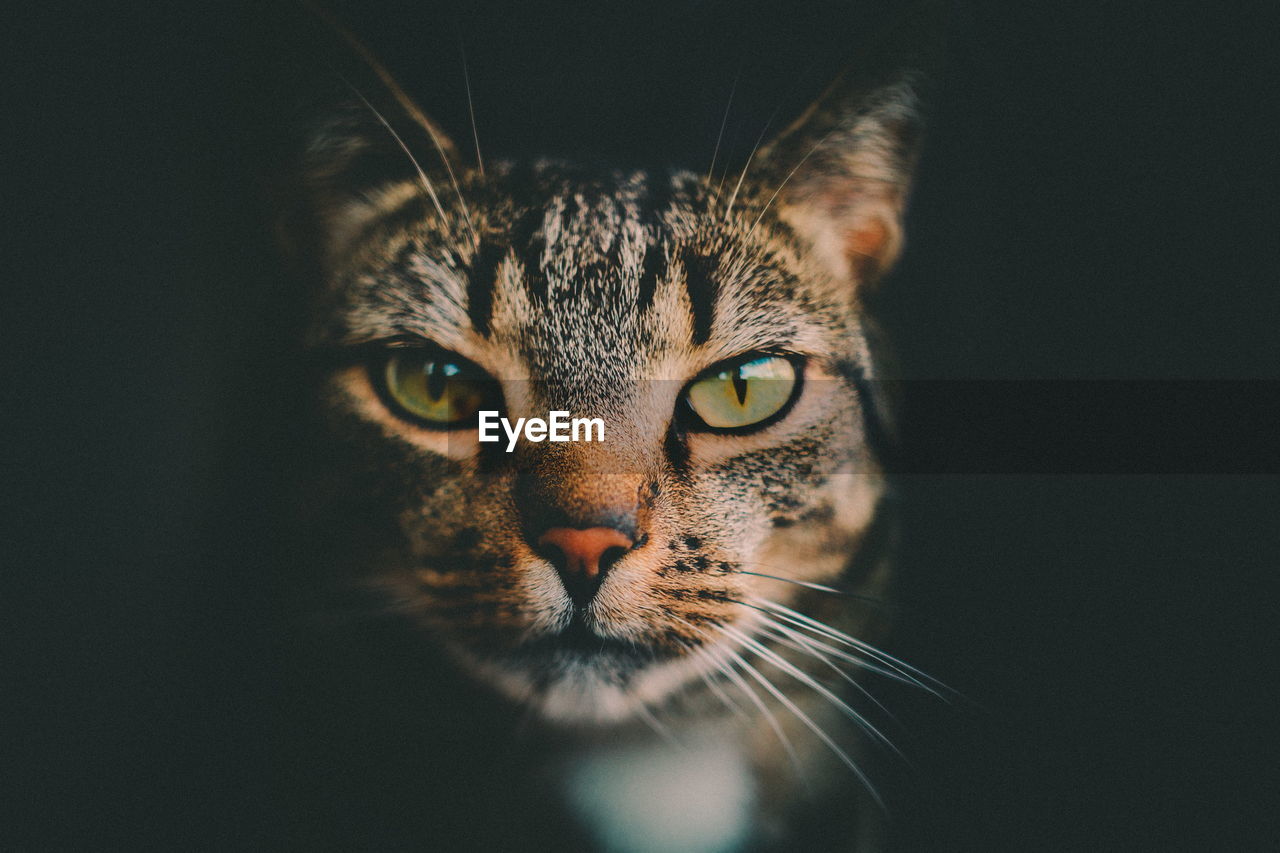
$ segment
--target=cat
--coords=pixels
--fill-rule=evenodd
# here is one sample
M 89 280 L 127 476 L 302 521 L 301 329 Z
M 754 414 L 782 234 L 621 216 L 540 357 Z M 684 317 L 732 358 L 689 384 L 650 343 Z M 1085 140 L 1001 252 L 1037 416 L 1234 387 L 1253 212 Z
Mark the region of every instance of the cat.
M 830 802 L 849 813 L 840 847 L 874 846 L 879 808 L 863 755 L 887 746 L 854 682 L 869 671 L 918 684 L 923 676 L 867 643 L 883 630 L 891 495 L 879 446 L 890 415 L 878 389 L 880 355 L 864 298 L 903 250 L 903 216 L 922 138 L 924 73 L 909 61 L 843 74 L 807 111 L 724 180 L 682 169 L 611 169 L 552 160 L 485 162 L 469 157 L 378 68 L 384 92 L 354 91 L 310 131 L 281 208 L 281 243 L 308 285 L 304 343 L 318 366 L 297 511 L 309 580 L 349 598 L 369 592 L 406 647 L 391 663 L 403 682 L 421 685 L 432 707 L 483 708 L 420 720 L 437 737 L 478 745 L 503 726 L 521 727 L 509 761 L 480 745 L 452 750 L 456 766 L 503 762 L 478 800 L 494 798 L 489 816 L 534 788 L 537 802 L 562 811 L 582 844 L 610 850 L 724 850 L 796 845 L 805 803 Z M 602 421 L 604 441 L 481 443 L 476 436 L 479 411 L 520 419 L 556 412 Z M 435 757 L 421 771 L 443 773 Z

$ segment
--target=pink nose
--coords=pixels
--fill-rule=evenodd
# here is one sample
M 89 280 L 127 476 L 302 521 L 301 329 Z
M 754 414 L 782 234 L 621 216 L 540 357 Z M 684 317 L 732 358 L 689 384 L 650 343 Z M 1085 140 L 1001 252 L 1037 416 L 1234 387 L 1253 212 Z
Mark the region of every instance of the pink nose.
M 583 529 L 563 527 L 547 529 L 540 537 L 537 543 L 543 554 L 555 566 L 568 593 L 576 604 L 584 607 L 595 594 L 609 568 L 621 558 L 634 544 L 632 539 L 620 531 L 610 527 L 595 527 Z

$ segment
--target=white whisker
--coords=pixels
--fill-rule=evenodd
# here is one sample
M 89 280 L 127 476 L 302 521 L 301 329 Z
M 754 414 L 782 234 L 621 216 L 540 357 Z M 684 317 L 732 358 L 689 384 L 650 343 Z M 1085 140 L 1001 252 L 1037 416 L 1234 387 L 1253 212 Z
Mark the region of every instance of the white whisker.
M 670 744 L 679 748 L 686 748 L 684 744 L 679 741 L 667 726 L 660 721 L 648 707 L 646 703 L 637 697 L 636 715 L 656 733 Z
M 785 177 L 778 187 L 765 203 L 756 219 L 752 224 L 750 231 L 754 231 L 773 202 L 791 179 L 811 156 L 817 151 L 838 128 L 834 128 L 825 134 L 815 144 Z
M 728 651 L 738 664 L 782 704 L 803 724 L 808 728 L 857 776 L 873 799 L 882 809 L 886 808 L 882 799 L 864 772 L 850 756 L 819 726 L 815 723 L 788 697 L 737 652 Z
M 900 757 L 906 759 L 892 741 L 860 713 L 849 705 L 807 673 L 797 667 L 763 644 L 730 626 L 721 626 L 721 629 L 777 666 L 791 676 L 816 692 L 844 713 L 866 732 Z
M 786 753 L 796 773 L 797 777 L 808 783 L 798 754 L 776 717 L 759 696 L 733 667 L 729 661 L 717 661 L 712 658 L 713 664 L 742 691 L 761 713 Z M 737 656 L 729 651 L 729 655 Z
M 765 134 L 769 128 L 767 123 L 750 152 L 738 179 L 725 211 L 724 218 L 727 221 L 732 211 L 735 200 L 747 174 L 753 159 L 764 139 Z
M 444 148 L 437 136 L 433 125 L 429 123 L 424 125 L 428 134 L 436 148 L 445 167 L 456 194 L 469 230 L 477 247 L 480 241 L 474 226 L 470 212 L 451 164 Z
M 835 588 L 827 585 L 758 572 L 738 569 L 737 574 L 753 576 L 792 584 L 816 591 L 824 592 L 890 609 L 898 610 L 897 606 L 878 598 Z M 757 564 L 764 568 L 770 567 Z
M 735 96 L 741 74 L 741 69 L 736 76 L 724 111 L 707 177 L 708 187 L 713 177 L 716 163 L 723 138 L 726 125 L 731 106 Z
M 719 672 L 726 676 L 749 700 L 760 712 L 778 739 L 794 768 L 797 776 L 808 787 L 808 781 L 803 771 L 801 763 L 792 743 L 785 733 L 776 717 L 763 701 L 729 663 L 716 657 L 710 650 L 704 647 L 696 650 L 699 655 L 703 657 Z M 672 614 L 673 618 L 685 625 L 701 637 L 707 637 L 707 633 L 681 617 Z M 730 650 L 726 650 L 730 655 L 735 654 Z
M 355 35 L 341 25 L 333 15 L 311 2 L 303 2 L 309 11 L 340 36 L 379 79 L 387 91 L 412 119 L 425 130 L 437 149 L 458 197 L 467 224 L 478 246 L 479 240 L 472 221 L 469 209 L 462 195 L 459 184 L 433 123 L 408 96 L 390 73 Z M 390 132 L 413 162 L 424 182 L 429 186 L 423 171 L 403 141 L 387 121 L 353 85 L 339 74 L 339 78 L 349 86 Z M 432 198 L 443 218 L 443 209 L 434 190 L 430 189 Z
M 478 171 L 483 178 L 485 173 L 483 159 L 481 154 L 472 96 L 472 91 L 469 76 L 469 72 L 464 43 L 459 34 L 459 43 L 463 67 L 465 87 L 472 132 L 476 155 Z
M 818 644 L 808 637 L 790 629 L 770 619 L 772 628 L 766 628 L 766 632 L 782 645 L 819 660 L 857 690 L 876 706 L 893 722 L 899 723 L 894 716 L 867 688 L 832 661 L 817 648 Z
M 934 687 L 955 695 L 959 695 L 956 691 L 932 676 L 865 642 L 849 635 L 810 617 L 775 602 L 757 598 L 752 600 L 770 609 L 787 620 L 819 633 L 831 639 L 862 651 L 916 683 L 923 688 L 946 700 Z
M 914 677 L 898 670 L 882 667 L 870 660 L 854 656 L 842 650 L 810 638 L 805 638 L 817 646 L 847 662 L 890 679 L 933 694 L 944 701 L 949 701 L 938 692 Z M 767 619 L 774 615 L 794 625 L 812 631 L 817 631 L 803 622 L 744 601 L 740 604 L 765 614 Z M 819 633 L 824 637 L 829 635 Z
M 448 218 L 433 185 L 405 142 L 383 115 L 358 89 L 347 80 L 339 75 L 342 80 L 369 110 L 393 138 L 413 165 L 425 190 L 428 194 L 443 222 L 447 224 Z
M 706 672 L 700 669 L 699 674 L 709 690 L 720 700 L 722 704 L 736 716 L 745 721 L 750 720 L 747 712 Z M 719 664 L 713 660 L 709 660 L 717 670 L 721 670 Z M 693 647 L 685 645 L 687 651 L 694 653 Z

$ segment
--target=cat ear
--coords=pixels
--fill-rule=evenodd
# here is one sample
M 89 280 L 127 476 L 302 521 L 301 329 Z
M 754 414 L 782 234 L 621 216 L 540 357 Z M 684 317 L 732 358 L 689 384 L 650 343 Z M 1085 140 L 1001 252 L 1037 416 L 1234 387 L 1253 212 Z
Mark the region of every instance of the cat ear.
M 937 64 L 939 28 L 936 19 L 922 22 L 918 15 L 900 24 L 867 63 L 848 69 L 808 109 L 761 154 L 771 180 L 782 187 L 777 199 L 779 216 L 810 242 L 819 258 L 838 278 L 860 285 L 869 284 L 886 272 L 898 258 L 903 244 L 903 217 L 923 132 L 922 103 L 926 86 Z M 872 62 L 877 70 L 866 70 Z
M 309 130 L 295 180 L 303 213 L 327 252 L 340 252 L 373 221 L 409 193 L 424 193 L 448 205 L 449 198 L 434 194 L 451 185 L 451 172 L 460 165 L 456 145 L 414 106 L 405 108 L 393 102 L 377 104 L 361 95 L 351 95 Z
M 362 44 L 335 23 L 326 22 L 343 40 L 345 49 L 361 61 L 347 76 L 331 71 L 328 88 L 295 124 L 295 150 L 301 149 L 280 185 L 277 209 L 284 212 L 277 224 L 278 237 L 286 256 L 303 264 L 340 255 L 373 221 L 414 193 L 423 193 L 440 209 L 450 202 L 441 190 L 454 184 L 455 171 L 467 168 L 456 145 L 410 97 Z

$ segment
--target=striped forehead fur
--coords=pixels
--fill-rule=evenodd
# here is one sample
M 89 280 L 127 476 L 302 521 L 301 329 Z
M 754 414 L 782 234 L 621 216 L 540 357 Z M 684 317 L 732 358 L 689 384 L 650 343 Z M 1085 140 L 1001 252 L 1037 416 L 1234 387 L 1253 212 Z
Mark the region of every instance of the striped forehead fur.
M 443 335 L 452 341 L 463 328 L 483 336 L 498 335 L 533 352 L 548 347 L 582 347 L 624 358 L 638 344 L 648 348 L 671 343 L 662 326 L 671 326 L 670 312 L 654 310 L 662 288 L 675 287 L 684 292 L 664 295 L 681 303 L 693 326 L 684 340 L 699 346 L 713 336 L 748 348 L 774 346 L 797 334 L 796 323 L 849 326 L 849 294 L 812 265 L 785 225 L 769 216 L 763 226 L 752 221 L 768 200 L 746 195 L 735 216 L 725 217 L 699 177 L 683 171 L 652 175 L 644 172 L 584 173 L 546 162 L 522 169 L 499 165 L 483 183 L 463 187 L 473 200 L 475 240 L 468 240 L 464 223 L 439 221 L 423 200 L 388 194 L 401 202 L 336 277 L 347 327 L 328 330 L 343 341 L 397 334 Z M 544 200 L 534 207 L 515 199 L 530 196 Z

